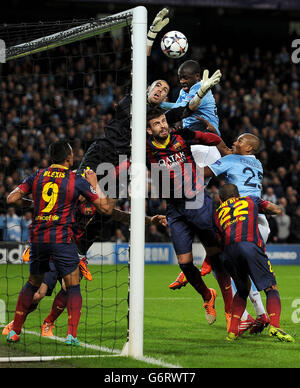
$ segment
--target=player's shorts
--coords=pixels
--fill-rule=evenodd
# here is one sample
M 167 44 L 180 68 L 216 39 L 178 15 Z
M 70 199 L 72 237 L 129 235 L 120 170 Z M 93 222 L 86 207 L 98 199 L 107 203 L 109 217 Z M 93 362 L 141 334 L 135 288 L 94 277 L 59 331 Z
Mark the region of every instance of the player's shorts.
M 248 286 L 248 277 L 250 276 L 258 291 L 266 289 L 273 285 L 276 285 L 276 280 L 269 260 L 263 249 L 259 247 L 253 242 L 240 242 L 225 246 L 221 256 L 225 266 L 234 281 L 238 291 L 245 290 Z
M 73 272 L 77 268 L 79 263 L 79 259 L 76 245 L 73 240 L 70 244 L 64 243 L 57 244 L 49 243 L 30 243 L 30 274 L 35 275 L 40 275 L 50 271 L 49 260 L 52 260 L 59 275 L 59 276 L 63 277 Z
M 171 238 L 175 251 L 177 255 L 192 252 L 192 245 L 195 235 L 197 235 L 203 245 L 209 247 L 217 246 L 218 242 L 214 228 L 213 217 L 213 202 L 208 193 L 204 191 L 203 205 L 197 209 L 186 209 L 186 201 L 168 201 L 167 210 L 166 214 L 170 231 Z
M 196 145 L 192 145 L 191 148 L 192 154 L 197 165 L 202 168 L 209 165 L 214 163 L 219 159 L 221 158 L 221 155 L 218 149 L 214 146 Z

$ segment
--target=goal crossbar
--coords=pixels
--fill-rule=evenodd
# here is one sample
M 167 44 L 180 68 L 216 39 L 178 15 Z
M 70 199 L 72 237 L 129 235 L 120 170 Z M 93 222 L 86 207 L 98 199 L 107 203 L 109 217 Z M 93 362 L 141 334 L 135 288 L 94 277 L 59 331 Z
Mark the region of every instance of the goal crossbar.
M 95 19 L 90 22 L 59 32 L 38 38 L 25 43 L 19 44 L 6 49 L 6 61 L 23 57 L 28 55 L 37 53 L 82 40 L 88 39 L 89 38 L 106 32 L 125 27 L 131 23 L 133 16 L 133 9 L 108 17 L 99 19 Z

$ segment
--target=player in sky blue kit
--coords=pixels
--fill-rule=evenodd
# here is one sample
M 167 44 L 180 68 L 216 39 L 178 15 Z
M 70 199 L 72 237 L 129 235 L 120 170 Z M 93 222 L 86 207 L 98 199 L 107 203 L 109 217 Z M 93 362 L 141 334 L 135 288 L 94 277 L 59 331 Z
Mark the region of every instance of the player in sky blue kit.
M 208 77 L 208 70 L 204 70 L 202 81 L 200 77 L 200 68 L 199 63 L 193 60 L 189 60 L 180 65 L 178 72 L 179 81 L 182 88 L 178 97 L 176 103 L 162 103 L 160 106 L 164 109 L 168 110 L 180 106 L 184 106 L 188 103 L 190 104 L 194 102 L 199 105 L 195 111 L 191 116 L 181 121 L 184 128 L 188 127 L 192 130 L 200 130 L 198 116 L 208 121 L 215 129 L 217 134 L 220 135 L 219 126 L 219 119 L 217 113 L 216 103 L 211 90 L 204 95 L 203 94 L 203 90 L 206 86 L 207 82 L 215 77 L 220 76 L 220 70 L 216 71 L 210 79 Z M 214 162 L 221 157 L 220 153 L 216 147 L 209 147 L 202 145 L 193 145 L 191 149 L 195 160 L 199 167 L 204 167 Z M 199 99 L 202 101 L 199 103 Z
M 263 168 L 261 162 L 253 154 L 245 155 L 237 154 L 233 153 L 225 156 L 207 167 L 217 176 L 222 174 L 225 176 L 225 180 L 230 182 L 238 187 L 241 196 L 248 195 L 259 197 L 261 197 L 262 182 L 263 174 Z M 238 141 L 241 141 L 248 138 L 249 142 L 249 135 L 242 135 Z M 235 144 L 232 149 L 236 149 Z
M 262 164 L 255 156 L 259 149 L 259 140 L 256 136 L 246 133 L 241 135 L 240 135 L 233 145 L 232 149 L 232 153 L 221 158 L 214 163 L 204 168 L 204 173 L 205 177 L 224 175 L 226 183 L 231 183 L 236 185 L 241 195 L 250 195 L 258 197 L 261 197 L 262 188 L 263 170 Z M 265 243 L 266 243 L 270 230 L 265 215 L 259 215 L 259 219 L 260 231 Z
M 181 65 L 178 70 L 178 75 L 180 83 L 182 87 L 176 102 L 175 103 L 163 102 L 160 106 L 164 109 L 168 110 L 180 106 L 186 106 L 200 90 L 201 86 L 205 80 L 200 81 L 200 67 L 197 61 L 189 60 Z M 219 119 L 217 113 L 216 103 L 211 90 L 202 98 L 201 103 L 193 115 L 184 119 L 183 122 L 183 127 L 187 127 L 191 128 L 194 124 L 197 128 L 199 122 L 196 116 L 202 117 L 212 124 L 216 129 L 220 136 L 219 125 Z

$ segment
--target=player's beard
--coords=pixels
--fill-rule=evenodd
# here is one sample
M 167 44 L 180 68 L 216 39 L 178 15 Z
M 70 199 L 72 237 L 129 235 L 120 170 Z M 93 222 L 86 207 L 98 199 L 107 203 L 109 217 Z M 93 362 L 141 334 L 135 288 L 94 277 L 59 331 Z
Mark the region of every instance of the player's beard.
M 160 143 L 165 141 L 168 137 L 169 136 L 169 132 L 167 132 L 166 135 L 158 135 L 154 137 L 154 139 L 156 142 L 160 142 Z

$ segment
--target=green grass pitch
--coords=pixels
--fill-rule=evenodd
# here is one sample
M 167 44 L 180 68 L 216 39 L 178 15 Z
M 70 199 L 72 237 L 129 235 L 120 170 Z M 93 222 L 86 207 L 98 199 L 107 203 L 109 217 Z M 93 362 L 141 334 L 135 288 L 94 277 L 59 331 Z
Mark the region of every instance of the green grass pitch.
M 87 346 L 80 348 L 70 348 L 63 343 L 67 327 L 67 314 L 66 310 L 59 318 L 54 333 L 58 339 L 41 338 L 39 334 L 42 321 L 49 313 L 54 296 L 44 298 L 37 311 L 29 315 L 19 344 L 7 345 L 5 336 L 0 336 L 0 357 L 67 355 L 78 356 L 93 355 L 98 357 L 38 363 L 18 363 L 0 364 L 0 367 L 62 367 L 141 368 L 164 367 L 172 365 L 190 368 L 300 368 L 300 266 L 274 266 L 282 302 L 281 327 L 296 338 L 296 343 L 282 343 L 275 339 L 268 337 L 266 329 L 262 334 L 255 336 L 246 333 L 234 343 L 225 342 L 226 326 L 223 301 L 217 284 L 212 274 L 208 275 L 204 279 L 208 286 L 216 288 L 218 295 L 216 303 L 217 313 L 217 322 L 211 326 L 206 323 L 202 300 L 189 284 L 181 290 L 171 291 L 168 287 L 169 283 L 175 279 L 179 271 L 176 265 L 145 265 L 145 272 L 144 356 L 149 357 L 148 362 L 144 360 L 139 361 L 125 357 L 120 357 L 119 353 L 125 343 L 127 334 L 127 283 L 128 271 L 127 266 L 95 266 L 89 265 L 94 278 L 92 282 L 82 281 L 81 286 L 83 297 L 83 305 L 78 337 Z M 6 322 L 12 321 L 18 293 L 28 276 L 28 265 L 0 265 L 0 298 L 7 307 Z M 248 302 L 248 311 L 254 315 L 252 304 Z M 156 364 L 153 360 L 160 360 L 161 364 Z M 56 293 L 60 288 L 58 284 Z

